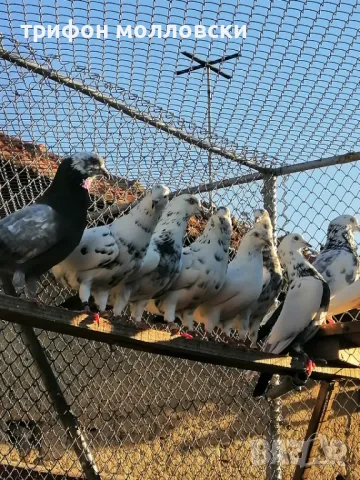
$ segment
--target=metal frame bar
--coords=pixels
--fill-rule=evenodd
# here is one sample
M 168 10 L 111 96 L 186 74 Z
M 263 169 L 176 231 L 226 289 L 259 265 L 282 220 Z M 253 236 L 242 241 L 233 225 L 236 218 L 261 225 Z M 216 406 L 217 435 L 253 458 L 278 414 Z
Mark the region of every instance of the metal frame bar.
M 271 449 L 273 456 L 272 460 L 268 466 L 267 473 L 269 480 L 280 480 L 282 479 L 280 441 L 281 437 L 282 403 L 280 399 L 275 399 L 270 402 L 270 418 L 271 422 L 270 427 L 270 436 L 269 441 L 276 447 Z M 272 221 L 274 236 L 274 241 L 276 241 L 277 213 L 277 177 L 271 174 L 263 176 L 263 186 L 262 191 L 264 207 L 268 212 Z M 273 385 L 279 385 L 280 381 L 279 375 L 273 375 Z
M 319 433 L 326 422 L 331 411 L 334 400 L 339 389 L 339 385 L 338 382 L 325 382 L 321 384 L 317 399 L 308 426 L 304 441 L 304 446 L 302 451 L 301 458 L 297 464 L 293 478 L 293 480 L 304 480 L 308 478 L 308 474 L 310 474 L 311 464 L 311 460 L 313 459 L 314 445 L 317 439 L 316 436 Z
M 233 186 L 245 184 L 270 178 L 280 177 L 309 170 L 350 163 L 360 160 L 360 152 L 349 152 L 344 154 L 301 163 L 294 165 L 286 166 L 273 169 L 266 173 L 259 172 L 208 183 L 200 184 L 196 186 L 177 190 L 170 195 L 171 198 L 182 193 L 191 193 L 189 194 L 203 193 L 224 188 L 228 188 Z M 108 212 L 116 215 L 122 212 L 128 208 L 130 204 L 120 206 L 114 204 L 101 211 L 95 212 L 91 212 L 88 216 L 91 220 L 95 220 Z M 135 201 L 132 205 L 135 206 L 139 201 Z M 274 225 L 274 232 L 276 229 L 276 225 Z

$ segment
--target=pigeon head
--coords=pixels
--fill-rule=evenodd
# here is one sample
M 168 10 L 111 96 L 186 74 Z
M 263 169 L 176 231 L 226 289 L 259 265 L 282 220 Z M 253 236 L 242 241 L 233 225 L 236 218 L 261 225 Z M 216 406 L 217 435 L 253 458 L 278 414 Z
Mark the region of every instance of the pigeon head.
M 305 240 L 301 235 L 297 233 L 292 233 L 294 234 L 289 234 L 285 236 L 282 240 L 279 245 L 279 254 L 282 259 L 288 256 L 293 256 L 295 251 L 301 253 L 302 253 L 304 249 L 312 249 L 311 245 L 307 242 Z
M 255 224 L 260 224 L 266 229 L 270 231 L 272 231 L 272 223 L 269 214 L 266 210 L 262 209 L 258 209 L 254 211 Z
M 151 191 L 152 203 L 152 208 L 159 207 L 162 209 L 166 206 L 169 200 L 169 197 L 170 191 L 168 187 L 160 184 L 158 185 L 154 185 Z
M 231 213 L 229 208 L 227 207 L 219 207 L 216 212 L 215 214 L 218 218 L 222 219 L 221 218 L 227 219 L 231 224 Z
M 248 243 L 253 246 L 256 250 L 260 250 L 266 246 L 271 246 L 271 237 L 268 230 L 263 227 L 263 226 L 259 224 L 254 226 L 253 228 L 246 233 L 242 241 Z
M 231 232 L 232 228 L 232 223 L 231 218 L 230 209 L 226 207 L 219 207 L 212 215 L 207 223 L 206 228 L 206 230 L 210 230 L 216 227 L 218 231 L 219 229 L 222 231 L 223 227 L 224 228 Z
M 332 232 L 347 230 L 354 232 L 356 231 L 360 232 L 360 227 L 358 221 L 356 217 L 351 215 L 341 215 L 331 221 L 328 228 L 329 233 Z
M 100 175 L 105 177 L 109 179 L 110 175 L 105 166 L 105 162 L 103 158 L 98 154 L 94 153 L 81 152 L 75 154 L 70 157 L 72 168 L 76 170 L 81 174 L 83 178 L 89 178 Z
M 264 216 L 270 217 L 269 216 L 268 212 L 264 209 L 256 209 L 255 211 L 254 209 L 254 214 L 255 222 L 256 222 L 262 218 Z
M 173 211 L 177 211 L 185 214 L 186 217 L 189 218 L 194 215 L 198 216 L 202 216 L 206 210 L 202 206 L 200 200 L 196 196 L 188 194 L 182 194 L 175 198 L 170 202 L 169 207 Z

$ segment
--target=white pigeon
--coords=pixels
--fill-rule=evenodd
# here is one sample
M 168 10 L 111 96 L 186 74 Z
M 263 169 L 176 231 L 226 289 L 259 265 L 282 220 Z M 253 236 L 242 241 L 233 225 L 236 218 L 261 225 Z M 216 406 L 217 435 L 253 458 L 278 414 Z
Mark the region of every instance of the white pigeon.
M 303 257 L 301 250 L 310 246 L 300 234 L 289 234 L 281 242 L 278 250 L 281 261 L 286 269 L 289 280 L 289 288 L 287 292 L 281 313 L 266 341 L 264 351 L 279 354 L 283 352 L 297 336 L 310 326 L 314 328 L 313 332 L 316 333 L 318 326 L 325 322 L 330 299 L 329 287 L 327 283 L 317 270 Z
M 91 293 L 101 313 L 105 311 L 108 298 L 111 288 L 136 271 L 141 267 L 157 223 L 168 201 L 170 192 L 167 186 L 156 185 L 129 213 L 120 217 L 109 225 L 86 229 L 77 248 L 62 262 L 51 270 L 57 280 L 75 290 L 79 290 L 79 296 L 85 311 L 89 311 L 88 302 Z
M 188 194 L 184 194 L 176 197 L 169 202 L 155 230 L 141 269 L 130 277 L 123 283 L 112 289 L 110 302 L 113 306 L 113 315 L 120 315 L 126 306 L 130 302 L 131 315 L 135 322 L 140 324 L 143 311 L 149 300 L 166 292 L 181 270 L 181 256 L 183 240 L 188 222 L 191 216 L 205 212 L 196 196 Z
M 281 291 L 283 280 L 283 274 L 276 247 L 274 243 L 273 228 L 271 220 L 267 211 L 258 209 L 254 212 L 256 224 L 259 224 L 269 231 L 270 246 L 264 246 L 262 251 L 263 257 L 263 282 L 261 294 L 258 299 L 251 308 L 251 312 L 249 320 L 249 328 L 248 333 L 252 343 L 251 344 L 252 347 L 256 346 L 258 332 L 260 325 L 269 313 L 275 309 L 277 305 L 277 299 Z
M 359 278 L 359 260 L 357 252 L 357 246 L 355 242 L 354 235 L 354 231 L 360 231 L 360 228 L 356 217 L 349 215 L 341 215 L 330 222 L 327 234 L 327 240 L 324 247 L 313 263 L 313 265 L 320 274 L 324 277 L 330 288 L 331 296 L 333 296 L 345 287 L 351 284 Z
M 232 326 L 232 319 L 239 314 L 239 318 L 244 318 L 246 322 L 250 314 L 250 308 L 258 298 L 262 290 L 263 268 L 262 248 L 266 245 L 270 246 L 270 241 L 269 232 L 260 225 L 255 225 L 250 231 L 246 233 L 241 242 L 235 257 L 229 264 L 225 281 L 219 293 L 212 299 L 198 306 L 193 315 L 196 322 L 203 323 L 206 332 L 211 333 L 216 326 L 223 325 L 225 334 L 229 334 Z M 246 338 L 247 325 L 244 332 Z
M 145 309 L 154 314 L 163 315 L 166 322 L 173 323 L 176 317 L 181 318 L 184 325 L 191 331 L 193 327 L 192 315 L 195 308 L 200 304 L 216 295 L 224 283 L 228 266 L 229 250 L 232 228 L 230 210 L 225 207 L 220 207 L 209 220 L 202 235 L 193 243 L 182 250 L 181 270 L 179 275 L 165 294 L 149 301 Z
M 289 280 L 289 288 L 284 301 L 279 315 L 264 345 L 263 350 L 276 354 L 285 353 L 291 344 L 295 351 L 302 352 L 302 345 L 311 339 L 316 333 L 320 325 L 325 322 L 330 300 L 330 288 L 324 279 L 312 265 L 302 256 L 302 249 L 310 247 L 300 234 L 293 233 L 284 237 L 279 246 L 278 251 L 281 261 L 286 269 Z M 272 376 L 271 374 L 261 374 L 254 392 L 254 396 L 259 396 L 263 394 Z M 309 361 L 308 372 L 309 374 L 314 365 Z

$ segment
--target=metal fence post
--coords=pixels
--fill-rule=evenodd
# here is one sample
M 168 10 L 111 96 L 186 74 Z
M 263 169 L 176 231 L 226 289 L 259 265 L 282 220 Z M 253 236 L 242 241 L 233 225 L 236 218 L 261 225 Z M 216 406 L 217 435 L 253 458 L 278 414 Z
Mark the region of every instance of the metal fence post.
M 282 476 L 281 465 L 281 433 L 280 429 L 281 425 L 281 409 L 282 405 L 280 399 L 277 399 L 269 401 L 270 407 L 271 422 L 270 435 L 271 437 L 269 442 L 271 447 L 271 463 L 268 467 L 268 476 L 269 480 L 281 480 Z M 274 235 L 274 240 L 276 243 L 277 209 L 277 177 L 273 175 L 265 175 L 262 191 L 264 207 L 269 213 L 273 225 Z M 273 375 L 273 385 L 279 385 L 280 381 L 279 375 Z

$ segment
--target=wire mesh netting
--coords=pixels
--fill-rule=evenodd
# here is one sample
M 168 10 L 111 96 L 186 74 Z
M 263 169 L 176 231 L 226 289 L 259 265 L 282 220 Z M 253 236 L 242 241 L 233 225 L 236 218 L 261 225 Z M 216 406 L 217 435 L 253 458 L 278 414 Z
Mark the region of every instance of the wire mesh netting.
M 89 226 L 108 223 L 159 181 L 168 185 L 172 192 L 192 191 L 208 202 L 230 206 L 237 232 L 232 244 L 233 250 L 252 221 L 253 210 L 264 205 L 264 178 L 277 177 L 277 199 L 272 198 L 279 237 L 286 231 L 299 231 L 318 249 L 324 242 L 329 221 L 338 215 L 358 213 L 359 139 L 359 71 L 358 67 L 360 6 L 358 0 L 306 0 L 282 2 L 255 0 L 124 1 L 115 3 L 109 0 L 48 2 L 0 0 L 0 142 L 1 218 L 35 201 L 49 185 L 61 156 L 73 151 L 96 151 L 103 155 L 116 180 L 111 183 L 96 182 L 92 188 Z M 43 331 L 38 333 L 65 397 L 85 434 L 102 478 L 156 479 L 199 478 L 291 478 L 321 384 L 310 381 L 301 393 L 290 393 L 279 402 L 255 401 L 251 395 L 254 383 L 240 370 L 147 354 Z M 0 349 L 1 381 L 0 478 L 13 478 L 10 467 L 21 467 L 23 478 L 32 478 L 32 471 L 49 472 L 51 478 L 82 475 L 81 467 L 18 328 L 2 321 Z M 308 477 L 359 479 L 358 425 L 360 402 L 357 383 L 341 381 L 314 453 L 319 462 L 308 470 Z M 247 25 L 247 38 L 115 37 L 116 26 L 161 25 L 164 30 L 167 25 Z M 21 25 L 67 25 L 71 17 L 75 25 L 109 25 L 109 37 L 78 37 L 71 43 L 64 37 L 25 38 Z M 58 286 L 50 274 L 41 279 L 41 300 L 47 304 L 62 305 L 75 293 Z M 210 72 L 210 118 L 206 68 L 179 75 L 175 74 L 195 64 L 183 51 L 209 62 L 228 55 L 235 57 L 216 64 L 229 78 Z M 202 226 L 193 221 L 187 231 L 186 243 L 197 237 Z M 357 310 L 342 319 L 356 320 Z M 303 163 L 321 159 L 307 168 Z
M 39 332 L 39 336 L 72 410 L 79 419 L 86 435 L 102 478 L 144 478 L 155 479 L 180 478 L 265 478 L 265 473 L 272 460 L 275 449 L 269 404 L 266 400 L 256 401 L 251 397 L 252 382 L 244 381 L 244 372 L 234 369 L 163 357 L 46 332 Z M 1 464 L 20 465 L 57 475 L 81 476 L 81 468 L 68 439 L 50 402 L 34 362 L 21 340 L 17 330 L 3 322 L 1 348 L 1 410 Z M 357 430 L 356 425 L 359 420 L 359 390 L 353 382 L 349 381 L 340 386 L 325 429 L 320 432 L 315 458 L 320 462 L 309 477 L 335 479 L 340 472 L 352 480 L 359 475 Z M 283 478 L 292 478 L 319 388 L 319 383 L 311 382 L 302 393 L 286 395 L 282 401 L 280 430 L 281 438 L 280 450 Z M 266 478 L 276 478 L 274 473 Z

